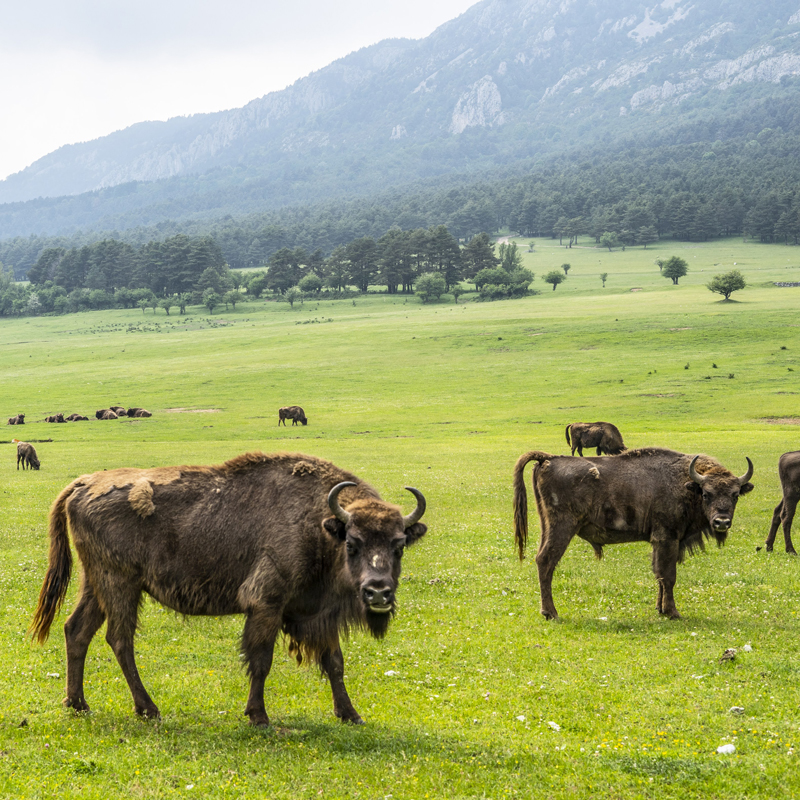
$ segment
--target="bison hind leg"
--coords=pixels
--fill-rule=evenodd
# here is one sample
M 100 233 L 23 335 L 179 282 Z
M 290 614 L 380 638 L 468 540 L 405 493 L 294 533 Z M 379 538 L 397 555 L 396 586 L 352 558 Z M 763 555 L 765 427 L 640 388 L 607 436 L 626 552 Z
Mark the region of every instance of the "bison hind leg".
M 93 590 L 84 576 L 80 599 L 73 612 L 67 620 L 64 627 L 66 643 L 67 667 L 66 695 L 62 704 L 79 712 L 88 712 L 90 709 L 84 695 L 84 669 L 86 656 L 90 642 L 105 620 L 105 614 L 101 609 Z

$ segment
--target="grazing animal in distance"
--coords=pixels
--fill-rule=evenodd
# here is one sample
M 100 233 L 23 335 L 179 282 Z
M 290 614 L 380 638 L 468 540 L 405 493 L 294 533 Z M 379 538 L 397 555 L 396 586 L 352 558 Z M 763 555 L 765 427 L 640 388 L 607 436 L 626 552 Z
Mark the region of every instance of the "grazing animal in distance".
M 269 725 L 262 692 L 272 663 L 275 640 L 283 632 L 295 657 L 315 661 L 330 681 L 335 715 L 344 721 L 362 723 L 346 691 L 339 635 L 359 627 L 382 639 L 395 612 L 403 549 L 424 536 L 425 498 L 417 489 L 406 487 L 417 499 L 416 509 L 405 517 L 398 506 L 385 502 L 372 486 L 328 461 L 310 455 L 247 453 L 217 466 L 181 466 L 146 469 L 118 469 L 80 476 L 61 492 L 51 508 L 49 564 L 31 627 L 32 636 L 43 643 L 67 592 L 71 569 L 69 534 L 82 564 L 81 593 L 65 626 L 67 658 L 66 706 L 87 712 L 83 681 L 84 662 L 91 639 L 106 621 L 106 636 L 132 692 L 136 713 L 157 718 L 160 712 L 142 684 L 134 659 L 133 641 L 143 592 L 182 615 L 246 615 L 241 647 L 251 681 L 245 712 L 253 725 Z
M 533 450 L 521 456 L 514 467 L 514 512 L 515 534 L 520 560 L 524 558 L 528 535 L 526 490 L 523 471 L 526 464 L 535 460 L 532 482 L 541 528 L 539 551 L 536 556 L 541 596 L 541 613 L 549 620 L 558 616 L 552 597 L 552 579 L 556 567 L 574 536 L 579 536 L 591 544 L 600 559 L 604 545 L 640 541 L 651 543 L 653 570 L 658 583 L 657 611 L 675 620 L 680 617 L 673 596 L 677 564 L 683 561 L 686 552 L 704 548 L 704 538 L 712 538 L 721 546 L 725 541 L 732 522 L 738 498 L 752 490 L 753 465 L 749 458 L 747 472 L 739 478 L 707 455 L 689 455 L 661 448 L 632 449 L 610 458 L 559 456 Z
M 152 413 L 146 409 L 140 408 L 135 411 L 133 416 L 136 418 L 145 418 L 152 417 Z
M 279 426 L 282 422 L 285 427 L 286 423 L 286 419 L 291 419 L 293 427 L 299 422 L 305 426 L 308 421 L 302 408 L 298 406 L 287 406 L 279 409 Z
M 616 426 L 607 422 L 595 422 L 593 423 L 576 423 L 568 424 L 565 431 L 567 444 L 571 446 L 571 455 L 574 455 L 577 448 L 579 456 L 583 456 L 583 448 L 596 448 L 598 457 L 604 454 L 615 455 L 621 453 L 626 449 L 620 432 Z
M 791 529 L 795 513 L 800 496 L 800 451 L 790 451 L 780 456 L 778 471 L 784 497 L 774 510 L 769 533 L 765 544 L 767 552 L 772 552 L 778 528 L 782 523 L 786 553 L 796 554 L 791 537 Z
M 26 468 L 40 470 L 40 463 L 35 448 L 29 443 L 14 439 L 11 441 L 17 444 L 17 470 L 19 470 L 20 463 L 22 462 L 23 472 Z
M 10 425 L 20 425 L 24 424 L 25 414 L 21 413 L 13 417 L 9 418 L 7 424 Z

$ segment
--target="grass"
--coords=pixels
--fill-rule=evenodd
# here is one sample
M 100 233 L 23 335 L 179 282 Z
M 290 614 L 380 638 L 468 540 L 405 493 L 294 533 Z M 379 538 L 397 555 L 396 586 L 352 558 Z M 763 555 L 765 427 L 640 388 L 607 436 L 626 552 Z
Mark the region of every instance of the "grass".
M 705 245 L 664 244 L 614 253 L 538 240 L 533 254 L 524 253 L 542 294 L 517 301 L 428 305 L 388 295 L 294 306 L 258 302 L 215 313 L 167 317 L 137 310 L 0 321 L 3 418 L 23 411 L 30 423 L 0 436 L 38 440 L 41 472 L 16 472 L 13 444 L 5 444 L 0 516 L 0 797 L 387 797 L 770 797 L 800 793 L 796 756 L 800 738 L 800 645 L 798 641 L 798 561 L 781 552 L 759 554 L 779 492 L 777 458 L 799 446 L 800 289 L 775 288 L 774 280 L 800 280 L 800 250 L 731 240 Z M 236 654 L 241 618 L 182 619 L 147 600 L 136 652 L 143 680 L 165 716 L 159 724 L 134 719 L 130 694 L 102 634 L 90 647 L 85 688 L 94 713 L 84 718 L 61 709 L 65 664 L 61 632 L 76 586 L 45 647 L 31 646 L 25 635 L 47 562 L 47 509 L 60 489 L 77 475 L 110 467 L 218 462 L 249 449 L 311 452 L 351 469 L 408 509 L 412 500 L 402 486 L 415 485 L 427 495 L 429 534 L 406 554 L 399 613 L 383 643 L 357 634 L 344 646 L 348 689 L 367 726 L 350 728 L 334 720 L 328 685 L 279 650 L 266 691 L 271 730 L 251 730 L 242 716 L 247 684 Z M 741 501 L 726 548 L 711 548 L 680 567 L 675 597 L 684 620 L 672 622 L 657 617 L 648 546 L 609 546 L 601 563 L 583 542 L 572 543 L 556 574 L 553 594 L 562 619 L 548 624 L 540 616 L 534 563 L 516 561 L 511 532 L 511 469 L 518 455 L 533 448 L 565 453 L 564 425 L 599 418 L 617 423 L 628 446 L 658 445 L 714 455 L 739 474 L 754 460 L 756 490 Z M 86 413 L 113 404 L 146 406 L 152 419 L 54 425 L 36 421 L 58 411 Z M 735 262 L 751 285 L 725 304 L 703 286 Z M 661 277 L 653 259 L 675 254 L 687 259 L 691 270 L 677 288 Z M 309 426 L 277 428 L 277 408 L 302 404 Z M 569 279 L 554 292 L 537 277 L 570 262 Z M 720 743 L 735 743 L 734 756 L 716 755 Z M 733 662 L 718 661 L 728 646 L 739 650 Z

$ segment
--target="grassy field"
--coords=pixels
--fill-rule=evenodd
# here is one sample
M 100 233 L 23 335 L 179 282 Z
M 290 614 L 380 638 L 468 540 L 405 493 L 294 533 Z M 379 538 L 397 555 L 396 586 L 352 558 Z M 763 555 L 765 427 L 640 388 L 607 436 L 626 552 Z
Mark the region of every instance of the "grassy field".
M 780 496 L 776 461 L 783 451 L 800 449 L 800 288 L 775 288 L 773 281 L 800 281 L 800 249 L 729 241 L 698 245 L 668 243 L 614 253 L 540 240 L 526 258 L 541 294 L 516 301 L 420 305 L 416 299 L 381 295 L 336 302 L 239 304 L 235 312 L 173 316 L 124 310 L 0 322 L 1 418 L 24 412 L 30 425 L 4 428 L 0 515 L 0 797 L 81 798 L 135 797 L 404 798 L 447 797 L 768 798 L 800 795 L 800 656 L 797 558 L 757 551 Z M 119 466 L 214 463 L 253 449 L 314 453 L 358 473 L 392 501 L 411 506 L 405 485 L 417 486 L 428 498 L 428 535 L 405 555 L 399 613 L 383 643 L 357 634 L 344 646 L 348 689 L 367 725 L 356 729 L 335 721 L 327 684 L 279 650 L 266 688 L 271 730 L 253 730 L 242 715 L 248 685 L 237 655 L 241 618 L 182 619 L 147 600 L 136 650 L 142 678 L 164 716 L 160 724 L 135 719 L 125 681 L 101 632 L 88 652 L 85 693 L 94 713 L 84 718 L 62 709 L 65 660 L 61 627 L 77 590 L 77 581 L 45 647 L 33 646 L 25 636 L 47 563 L 47 510 L 60 489 L 79 474 Z M 553 624 L 540 617 L 535 563 L 517 561 L 512 539 L 511 470 L 518 455 L 531 448 L 566 453 L 565 424 L 601 419 L 617 423 L 629 447 L 656 445 L 713 455 L 738 474 L 753 460 L 755 491 L 741 500 L 727 546 L 697 555 L 679 568 L 676 598 L 682 621 L 659 619 L 647 545 L 609 547 L 599 563 L 586 543 L 574 541 L 556 573 L 553 596 L 562 618 Z M 54 425 L 36 421 L 56 412 L 87 414 L 115 403 L 148 407 L 152 419 Z M 751 285 L 726 303 L 704 287 L 713 274 L 739 268 Z M 12 435 L 37 443 L 41 472 L 16 472 Z M 678 287 L 661 277 L 653 259 L 675 254 L 687 259 L 691 270 Z M 277 428 L 277 408 L 300 403 L 309 417 L 308 427 Z M 569 280 L 553 291 L 539 277 L 568 261 Z M 737 746 L 733 756 L 715 753 L 726 742 Z M 729 646 L 739 651 L 733 661 L 718 660 Z

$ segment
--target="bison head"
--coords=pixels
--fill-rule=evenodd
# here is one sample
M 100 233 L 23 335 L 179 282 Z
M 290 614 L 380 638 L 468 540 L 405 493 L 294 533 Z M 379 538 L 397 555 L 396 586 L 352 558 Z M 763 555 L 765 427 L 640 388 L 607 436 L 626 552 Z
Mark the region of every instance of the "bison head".
M 335 538 L 344 543 L 346 566 L 357 589 L 370 631 L 377 637 L 384 636 L 396 606 L 396 592 L 401 569 L 401 560 L 405 547 L 414 543 L 426 533 L 428 526 L 418 521 L 425 512 L 426 502 L 422 493 L 411 487 L 406 487 L 417 498 L 417 508 L 405 517 L 398 507 L 374 498 L 356 500 L 345 510 L 339 504 L 338 495 L 345 487 L 357 485 L 351 482 L 342 482 L 333 487 L 328 496 L 328 504 L 334 516 L 323 521 L 324 529 Z
M 692 481 L 686 484 L 686 488 L 700 496 L 704 513 L 716 538 L 720 541 L 724 540 L 732 524 L 734 513 L 739 496 L 749 493 L 754 487 L 749 481 L 753 474 L 753 464 L 747 456 L 748 469 L 744 475 L 737 477 L 724 468 L 717 466 L 712 467 L 704 474 L 699 474 L 694 468 L 699 456 L 694 456 L 689 466 L 689 475 Z

